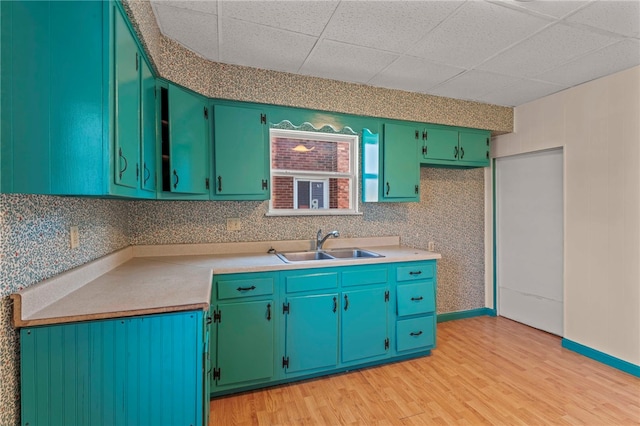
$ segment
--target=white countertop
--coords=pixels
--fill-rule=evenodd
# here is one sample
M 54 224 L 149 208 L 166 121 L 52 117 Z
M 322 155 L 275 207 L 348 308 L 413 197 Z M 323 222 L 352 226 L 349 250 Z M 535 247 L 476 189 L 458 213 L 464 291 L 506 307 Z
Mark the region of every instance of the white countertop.
M 338 259 L 286 263 L 274 254 L 267 253 L 268 248 L 275 248 L 281 251 L 300 251 L 309 249 L 310 241 L 267 242 L 129 247 L 10 295 L 14 302 L 13 324 L 20 327 L 142 315 L 156 313 L 208 309 L 211 296 L 212 274 L 270 271 L 351 265 L 439 259 L 440 254 L 401 246 L 397 237 L 374 238 L 332 240 L 333 244 L 326 244 L 326 248 L 355 247 L 365 248 L 385 256 L 380 258 L 348 259 Z

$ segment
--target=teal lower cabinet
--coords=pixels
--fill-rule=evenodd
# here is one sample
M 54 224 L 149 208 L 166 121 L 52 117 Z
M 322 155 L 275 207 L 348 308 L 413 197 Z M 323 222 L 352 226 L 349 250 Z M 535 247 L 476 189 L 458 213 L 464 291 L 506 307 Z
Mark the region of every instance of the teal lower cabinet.
M 212 332 L 213 336 L 212 367 L 213 392 L 270 382 L 275 377 L 275 332 L 278 321 L 274 296 L 277 274 L 272 273 L 224 275 L 214 277 L 212 297 L 212 306 L 214 307 Z
M 290 297 L 286 298 L 285 343 L 285 354 L 283 358 L 283 368 L 287 375 L 294 375 L 314 373 L 321 370 L 334 369 L 338 363 L 338 314 L 337 310 L 338 298 L 338 293 L 329 293 Z
M 338 347 L 339 295 L 337 291 L 339 286 L 339 271 L 333 268 L 328 269 L 306 269 L 281 273 L 281 284 L 284 299 L 282 313 L 284 320 L 284 354 L 282 358 L 282 368 L 286 376 L 315 373 L 322 370 L 335 369 L 338 364 Z
M 397 266 L 396 271 L 397 292 L 396 317 L 396 350 L 398 354 L 419 350 L 429 350 L 435 347 L 436 329 L 436 307 L 435 303 L 436 287 L 436 271 L 434 262 L 417 262 L 410 265 Z
M 341 321 L 341 363 L 358 363 L 367 362 L 389 356 L 390 342 L 388 331 L 388 323 L 390 294 L 388 280 L 388 265 L 378 265 L 374 266 L 356 266 L 344 269 L 341 275 L 342 292 Z
M 208 349 L 207 316 L 203 311 L 184 312 L 24 328 L 20 329 L 21 347 L 21 401 L 22 425 L 130 425 L 155 424 L 206 425 L 208 417 L 208 385 L 206 374 Z
M 435 323 L 436 260 L 302 269 L 269 272 L 215 275 L 213 279 L 212 305 L 215 309 L 211 357 L 213 386 L 210 395 L 215 396 L 268 386 L 429 354 L 435 346 Z

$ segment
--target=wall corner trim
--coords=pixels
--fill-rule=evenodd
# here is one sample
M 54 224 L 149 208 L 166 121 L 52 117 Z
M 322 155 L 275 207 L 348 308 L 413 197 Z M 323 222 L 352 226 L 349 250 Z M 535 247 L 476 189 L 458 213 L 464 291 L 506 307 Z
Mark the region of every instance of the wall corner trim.
M 495 317 L 496 313 L 494 309 L 488 308 L 478 308 L 469 310 L 453 312 L 445 313 L 437 315 L 437 323 L 445 322 L 449 321 L 469 318 L 481 316 L 491 316 Z
M 563 338 L 561 343 L 563 348 L 565 348 L 604 364 L 622 371 L 637 377 L 640 377 L 640 366 L 623 360 L 567 339 Z

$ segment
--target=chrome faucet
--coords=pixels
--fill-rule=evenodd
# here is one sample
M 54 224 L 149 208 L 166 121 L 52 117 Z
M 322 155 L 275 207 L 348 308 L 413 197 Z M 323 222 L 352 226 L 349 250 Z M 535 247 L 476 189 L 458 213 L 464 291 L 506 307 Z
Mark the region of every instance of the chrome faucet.
M 316 250 L 318 251 L 322 250 L 322 247 L 324 243 L 329 237 L 333 237 L 336 238 L 340 236 L 339 232 L 336 230 L 330 232 L 326 235 L 323 238 L 322 234 L 322 230 L 320 228 L 317 233 L 316 244 Z

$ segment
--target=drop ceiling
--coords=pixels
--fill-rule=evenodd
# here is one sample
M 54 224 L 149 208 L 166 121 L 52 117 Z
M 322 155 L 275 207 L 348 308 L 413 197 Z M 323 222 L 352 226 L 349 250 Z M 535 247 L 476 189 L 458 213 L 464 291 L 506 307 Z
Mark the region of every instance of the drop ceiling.
M 640 0 L 538 1 L 399 1 L 326 1 L 286 0 L 238 1 L 234 0 L 182 1 L 150 0 L 161 33 L 211 61 L 272 70 L 506 106 L 517 106 L 576 85 L 635 66 L 640 64 Z

